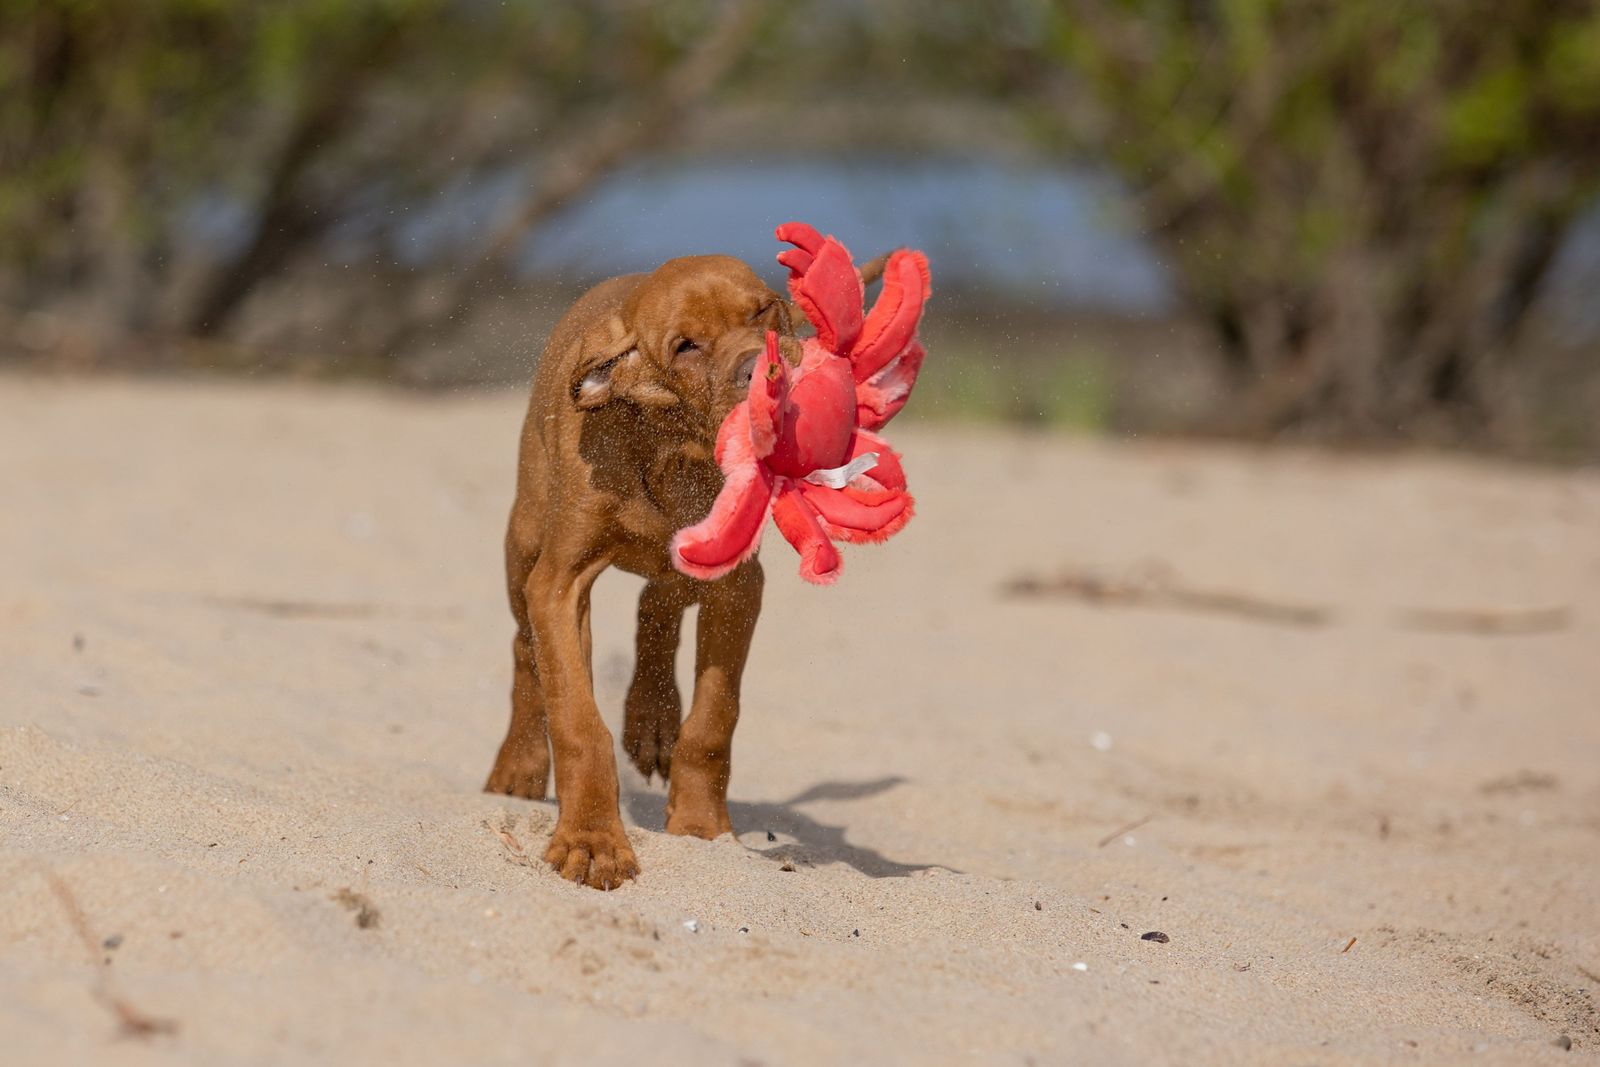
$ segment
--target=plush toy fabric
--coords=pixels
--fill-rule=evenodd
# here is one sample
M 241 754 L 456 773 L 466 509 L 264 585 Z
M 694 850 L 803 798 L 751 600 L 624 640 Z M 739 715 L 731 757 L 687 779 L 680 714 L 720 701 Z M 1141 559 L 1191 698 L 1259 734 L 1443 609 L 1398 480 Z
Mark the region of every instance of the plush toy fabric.
M 846 248 L 801 222 L 778 227 L 776 237 L 794 246 L 777 257 L 790 270 L 789 292 L 817 330 L 803 343 L 801 364 L 792 370 L 779 354 L 776 334 L 771 334 L 753 375 L 748 398 L 731 412 L 720 429 L 715 453 L 726 482 L 706 520 L 678 532 L 672 543 L 673 564 L 684 573 L 707 580 L 723 576 L 756 552 L 768 514 L 801 557 L 800 575 L 808 581 L 826 585 L 836 580 L 843 564 L 834 542 L 877 542 L 892 536 L 912 518 L 913 504 L 898 454 L 876 432 L 905 405 L 925 355 L 914 335 L 930 288 L 927 260 L 919 251 L 896 250 L 886 262 L 881 295 L 870 312 L 863 315 L 863 285 Z

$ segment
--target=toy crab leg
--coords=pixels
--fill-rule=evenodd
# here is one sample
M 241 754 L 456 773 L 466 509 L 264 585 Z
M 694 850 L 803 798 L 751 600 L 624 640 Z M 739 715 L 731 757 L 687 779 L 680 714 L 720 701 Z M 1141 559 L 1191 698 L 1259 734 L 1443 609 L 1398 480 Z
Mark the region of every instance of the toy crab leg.
M 755 458 L 762 459 L 771 454 L 775 446 L 789 384 L 788 366 L 779 354 L 778 337 L 776 331 L 767 331 L 765 350 L 753 370 L 748 396 L 749 437 Z
M 862 328 L 862 289 L 859 277 L 847 249 L 833 238 L 823 238 L 810 226 L 800 223 L 787 223 L 777 228 L 775 234 L 779 240 L 796 245 L 796 249 L 780 253 L 777 260 L 790 270 L 789 287 L 792 296 L 815 327 L 819 341 L 829 351 L 845 353 L 855 344 Z
M 797 221 L 783 224 L 776 228 L 775 235 L 778 240 L 796 246 L 778 254 L 777 258 L 780 263 L 795 273 L 804 273 L 810 266 L 816 254 L 821 248 L 825 239 L 815 228 Z
M 856 389 L 858 426 L 870 430 L 880 429 L 903 408 L 911 392 L 926 354 L 920 343 L 913 340 L 903 353 L 868 380 L 858 383 Z
M 851 459 L 869 452 L 877 454 L 877 462 L 873 468 L 866 472 L 865 478 L 887 489 L 902 490 L 907 489 L 907 481 L 899 454 L 883 437 L 864 429 L 858 429 L 852 442 Z
M 867 380 L 904 351 L 914 337 L 924 304 L 931 291 L 930 275 L 926 259 L 921 253 L 902 249 L 892 253 L 885 267 L 883 287 L 876 303 L 865 319 L 855 346 L 849 353 L 857 382 Z
M 833 584 L 842 569 L 842 561 L 836 548 L 828 539 L 814 511 L 791 483 L 780 487 L 772 507 L 773 518 L 780 532 L 799 553 L 801 557 L 799 572 L 803 579 L 818 584 Z
M 912 497 L 903 490 L 857 488 L 853 486 L 837 489 L 806 483 L 798 483 L 797 488 L 807 502 L 819 514 L 825 532 L 830 536 L 851 543 L 881 542 L 897 532 L 911 519 L 914 510 Z
M 726 480 L 706 520 L 675 533 L 670 546 L 671 561 L 680 572 L 706 581 L 728 573 L 756 552 L 774 494 L 774 476 L 755 458 L 751 450 L 748 420 L 730 416 L 720 436 L 720 459 Z

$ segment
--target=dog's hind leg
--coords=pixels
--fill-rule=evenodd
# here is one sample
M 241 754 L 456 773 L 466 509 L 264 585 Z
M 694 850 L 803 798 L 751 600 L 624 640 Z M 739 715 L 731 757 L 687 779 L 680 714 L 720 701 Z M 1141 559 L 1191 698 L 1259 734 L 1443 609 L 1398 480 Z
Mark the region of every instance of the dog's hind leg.
M 672 755 L 672 771 L 667 806 L 666 832 L 710 838 L 732 831 L 726 801 L 731 769 L 731 740 L 739 717 L 742 674 L 760 609 L 764 581 L 760 563 L 752 559 L 725 577 L 700 587 L 700 606 L 697 626 L 696 677 L 691 713 L 684 722 Z
M 511 722 L 485 786 L 486 792 L 543 800 L 547 790 L 550 766 L 550 754 L 544 705 L 533 650 L 531 633 L 520 629 L 513 642 L 514 662 Z
M 529 524 L 515 511 L 507 537 L 507 571 L 509 598 L 518 629 L 513 642 L 514 673 L 511 694 L 512 713 L 509 727 L 484 788 L 486 792 L 543 800 L 547 791 L 551 761 L 544 701 L 533 646 L 533 631 L 529 621 L 524 587 L 538 553 Z
M 638 609 L 635 668 L 625 701 L 623 744 L 634 766 L 648 779 L 658 773 L 664 782 L 668 779 L 673 748 L 678 735 L 682 714 L 682 700 L 676 677 L 676 654 L 679 646 L 683 616 L 695 593 L 687 580 L 669 578 L 649 582 L 641 594 Z

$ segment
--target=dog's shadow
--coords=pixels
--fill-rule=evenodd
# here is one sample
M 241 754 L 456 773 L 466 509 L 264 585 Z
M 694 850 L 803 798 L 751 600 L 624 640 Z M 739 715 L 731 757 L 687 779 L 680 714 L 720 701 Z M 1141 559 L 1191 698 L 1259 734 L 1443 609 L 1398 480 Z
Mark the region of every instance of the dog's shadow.
M 859 782 L 822 782 L 785 801 L 772 803 L 729 801 L 729 813 L 738 833 L 782 834 L 793 839 L 794 844 L 776 844 L 768 848 L 754 847 L 752 851 L 779 863 L 843 863 L 872 878 L 904 877 L 929 869 L 954 870 L 942 864 L 901 863 L 888 858 L 876 850 L 852 844 L 845 839 L 846 827 L 825 824 L 798 810 L 801 805 L 824 800 L 840 801 L 857 800 L 875 796 L 906 782 L 900 775 Z M 666 796 L 662 792 L 648 791 L 635 782 L 623 783 L 623 803 L 636 826 L 657 827 L 664 825 Z

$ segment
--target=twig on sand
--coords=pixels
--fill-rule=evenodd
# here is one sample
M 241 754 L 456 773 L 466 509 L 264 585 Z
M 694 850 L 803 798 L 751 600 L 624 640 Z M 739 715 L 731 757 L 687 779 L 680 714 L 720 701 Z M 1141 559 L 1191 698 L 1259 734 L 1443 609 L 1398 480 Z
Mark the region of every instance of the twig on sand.
M 1554 632 L 1571 628 L 1572 614 L 1568 607 L 1558 606 L 1528 609 L 1433 609 L 1421 608 L 1403 609 L 1398 614 L 1398 624 L 1404 628 L 1429 632 L 1486 635 L 1510 635 Z
M 1355 945 L 1358 939 L 1356 936 L 1352 936 L 1341 951 L 1341 954 L 1345 954 L 1349 952 L 1351 948 Z
M 522 844 L 511 831 L 515 819 L 508 813 L 502 813 L 500 827 L 493 827 L 487 819 L 482 820 L 483 827 L 492 831 L 500 841 L 506 852 L 505 858 L 507 862 L 526 867 L 535 867 L 535 863 Z
M 495 832 L 505 846 L 513 853 L 519 856 L 525 855 L 525 850 L 513 835 L 507 829 L 498 829 Z
M 1155 816 L 1150 814 L 1118 828 L 1098 841 L 1096 847 L 1103 848 L 1119 838 L 1140 828 L 1152 821 Z
M 1310 628 L 1320 627 L 1335 621 L 1337 612 L 1329 606 L 1278 601 L 1232 591 L 1197 589 L 1182 584 L 1168 565 L 1157 561 L 1124 578 L 1111 578 L 1085 570 L 1065 570 L 1053 576 L 1021 575 L 1002 586 L 1005 595 L 1023 598 L 1052 598 L 1076 600 L 1100 606 L 1117 606 L 1225 615 L 1268 624 Z M 1490 636 L 1551 633 L 1571 628 L 1574 613 L 1567 605 L 1521 609 L 1485 608 L 1440 609 L 1432 608 L 1404 608 L 1396 612 L 1395 625 L 1408 630 Z
M 137 1009 L 114 990 L 107 958 L 101 953 L 101 943 L 92 933 L 86 915 L 70 887 L 55 872 L 43 871 L 44 876 L 66 913 L 72 928 L 88 953 L 95 970 L 96 978 L 93 995 L 118 1021 L 120 1032 L 123 1036 L 145 1038 L 161 1034 L 175 1034 L 178 1029 L 178 1021 L 149 1015 Z
M 1119 581 L 1084 571 L 1066 571 L 1053 577 L 1021 576 L 1004 585 L 1005 594 L 1015 597 L 1075 599 L 1098 605 L 1141 607 L 1229 615 L 1264 623 L 1303 627 L 1319 627 L 1331 621 L 1333 614 L 1330 608 L 1272 601 L 1237 592 L 1193 589 L 1183 586 L 1166 567 L 1155 567 L 1140 575 Z

